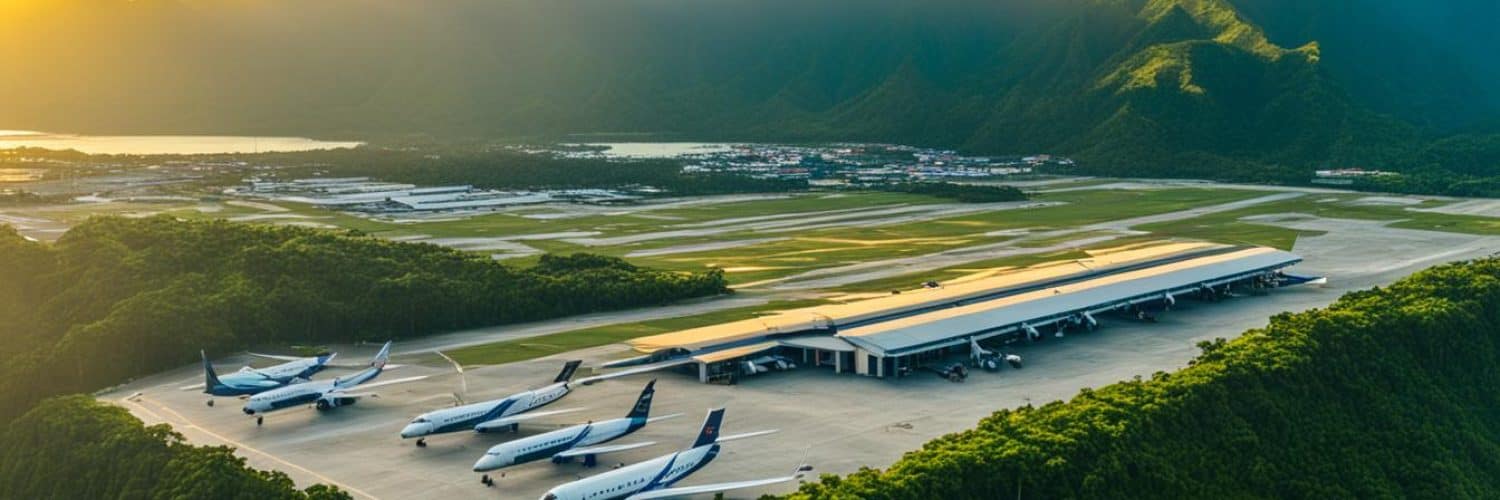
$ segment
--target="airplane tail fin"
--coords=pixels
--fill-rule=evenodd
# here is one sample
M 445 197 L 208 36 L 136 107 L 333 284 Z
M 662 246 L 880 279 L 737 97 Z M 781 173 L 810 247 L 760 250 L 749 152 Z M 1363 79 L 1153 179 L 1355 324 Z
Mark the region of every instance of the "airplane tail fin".
M 573 360 L 567 362 L 561 371 L 554 380 L 555 383 L 567 382 L 571 380 L 578 367 L 582 364 L 582 360 Z
M 200 355 L 205 373 L 205 383 L 204 392 L 211 392 L 215 386 L 220 385 L 220 382 L 210 362 L 206 357 L 206 353 L 202 350 L 200 350 Z
M 388 340 L 371 362 L 371 366 L 378 369 L 383 369 L 389 360 L 392 342 Z
M 717 408 L 710 411 L 692 447 L 695 448 L 715 443 L 718 440 L 720 428 L 725 410 L 724 408 Z
M 651 404 L 653 398 L 655 379 L 652 379 L 645 387 L 641 393 L 635 405 L 627 417 L 633 419 L 644 419 L 648 418 Z

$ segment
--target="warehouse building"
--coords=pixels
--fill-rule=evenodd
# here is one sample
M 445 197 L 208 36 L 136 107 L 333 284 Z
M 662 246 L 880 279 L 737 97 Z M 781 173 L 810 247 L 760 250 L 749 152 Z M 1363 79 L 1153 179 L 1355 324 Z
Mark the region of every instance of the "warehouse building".
M 615 367 L 637 365 L 630 372 L 695 365 L 699 379 L 706 382 L 729 379 L 792 363 L 876 377 L 897 376 L 967 349 L 970 339 L 1039 340 L 1046 332 L 1096 325 L 1095 314 L 1169 305 L 1184 295 L 1220 294 L 1232 287 L 1275 287 L 1309 280 L 1280 272 L 1302 260 L 1292 253 L 1264 247 L 1238 247 L 1199 243 L 1174 243 L 1117 249 L 1100 253 L 1089 259 L 1059 262 L 1011 270 L 957 284 L 848 303 L 789 310 L 758 318 L 640 338 L 630 342 L 643 356 L 606 365 Z

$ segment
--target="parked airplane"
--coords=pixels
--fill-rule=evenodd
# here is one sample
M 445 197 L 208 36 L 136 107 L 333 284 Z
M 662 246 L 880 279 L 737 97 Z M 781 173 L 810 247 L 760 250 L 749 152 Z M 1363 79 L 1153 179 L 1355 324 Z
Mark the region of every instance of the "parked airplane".
M 285 363 L 258 369 L 245 366 L 236 372 L 220 376 L 216 372 L 203 351 L 200 351 L 205 375 L 205 382 L 180 388 L 184 390 L 202 389 L 205 394 L 230 397 L 252 395 L 293 384 L 308 381 L 311 377 L 329 366 L 336 353 L 327 353 L 312 357 L 297 357 L 279 356 L 250 353 L 251 355 L 287 361 Z M 214 401 L 210 398 L 207 403 L 211 407 Z
M 695 442 L 688 449 L 561 485 L 549 490 L 541 500 L 647 500 L 716 493 L 732 490 L 765 486 L 795 481 L 811 468 L 805 465 L 798 467 L 790 476 L 725 483 L 673 488 L 671 486 L 706 465 L 716 457 L 720 450 L 720 443 L 768 434 L 776 431 L 763 431 L 723 437 L 718 436 L 725 409 L 719 408 L 710 411 Z
M 487 472 L 551 457 L 553 463 L 562 463 L 581 457 L 584 461 L 585 466 L 594 466 L 596 455 L 625 451 L 655 445 L 650 441 L 631 444 L 596 446 L 630 434 L 651 423 L 681 416 L 677 414 L 653 418 L 649 418 L 655 379 L 646 385 L 632 409 L 625 417 L 573 426 L 503 443 L 490 448 L 474 465 L 474 472 Z M 489 475 L 484 475 L 481 481 L 490 485 Z
M 541 417 L 577 411 L 581 408 L 545 412 L 527 413 L 532 410 L 560 399 L 571 391 L 570 381 L 582 360 L 568 361 L 550 385 L 512 395 L 505 398 L 432 411 L 418 416 L 400 432 L 403 439 L 417 438 L 416 444 L 420 447 L 426 446 L 425 436 L 471 430 L 482 433 L 504 429 L 517 430 L 521 421 Z
M 976 338 L 970 337 L 969 339 L 971 351 L 971 361 L 974 366 L 983 368 L 988 371 L 999 371 L 1002 361 L 1018 369 L 1022 367 L 1022 359 L 1019 355 L 1013 354 L 1002 354 L 990 351 L 981 346 Z
M 387 342 L 371 362 L 368 368 L 349 376 L 290 385 L 260 393 L 251 397 L 243 409 L 246 414 L 257 416 L 257 425 L 263 424 L 264 413 L 311 403 L 319 410 L 326 410 L 340 406 L 353 405 L 359 398 L 371 394 L 366 392 L 348 392 L 357 386 L 365 389 L 420 380 L 427 376 L 416 376 L 370 384 L 368 383 L 380 375 L 386 367 L 390 354 L 391 342 Z

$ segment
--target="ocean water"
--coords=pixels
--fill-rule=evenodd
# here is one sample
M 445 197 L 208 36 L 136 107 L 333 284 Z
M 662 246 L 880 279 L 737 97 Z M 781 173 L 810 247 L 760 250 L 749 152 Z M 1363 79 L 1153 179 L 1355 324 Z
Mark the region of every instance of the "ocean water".
M 90 154 L 204 154 L 302 151 L 356 147 L 364 143 L 351 141 L 325 141 L 296 137 L 212 136 L 178 136 L 156 135 L 126 136 L 92 136 L 9 130 L 0 130 L 0 149 L 23 147 L 35 147 L 59 150 L 71 149 Z

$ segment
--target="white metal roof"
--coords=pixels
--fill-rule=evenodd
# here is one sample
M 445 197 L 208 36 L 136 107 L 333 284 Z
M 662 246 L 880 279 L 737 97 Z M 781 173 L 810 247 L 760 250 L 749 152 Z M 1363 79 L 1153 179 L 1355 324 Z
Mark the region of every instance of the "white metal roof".
M 1160 298 L 1163 293 L 1192 290 L 1203 284 L 1291 265 L 1301 261 L 1300 257 L 1288 252 L 1267 248 L 1251 248 L 1235 252 L 1199 258 L 1021 294 L 1003 298 L 840 331 L 837 336 L 874 353 L 885 354 L 1004 329 L 1016 329 L 1023 323 L 1029 323 L 1116 306 L 1122 303 Z
M 639 352 L 653 352 L 664 348 L 706 349 L 721 345 L 742 342 L 759 337 L 834 327 L 849 327 L 881 317 L 916 312 L 922 309 L 969 300 L 1004 291 L 1042 285 L 1059 280 L 1081 277 L 1100 270 L 1117 269 L 1190 253 L 1227 248 L 1223 245 L 1197 242 L 1175 242 L 1101 252 L 1087 259 L 1056 261 L 1018 269 L 1006 270 L 991 276 L 932 289 L 921 289 L 843 304 L 828 304 L 782 311 L 755 318 L 637 338 L 628 342 Z

